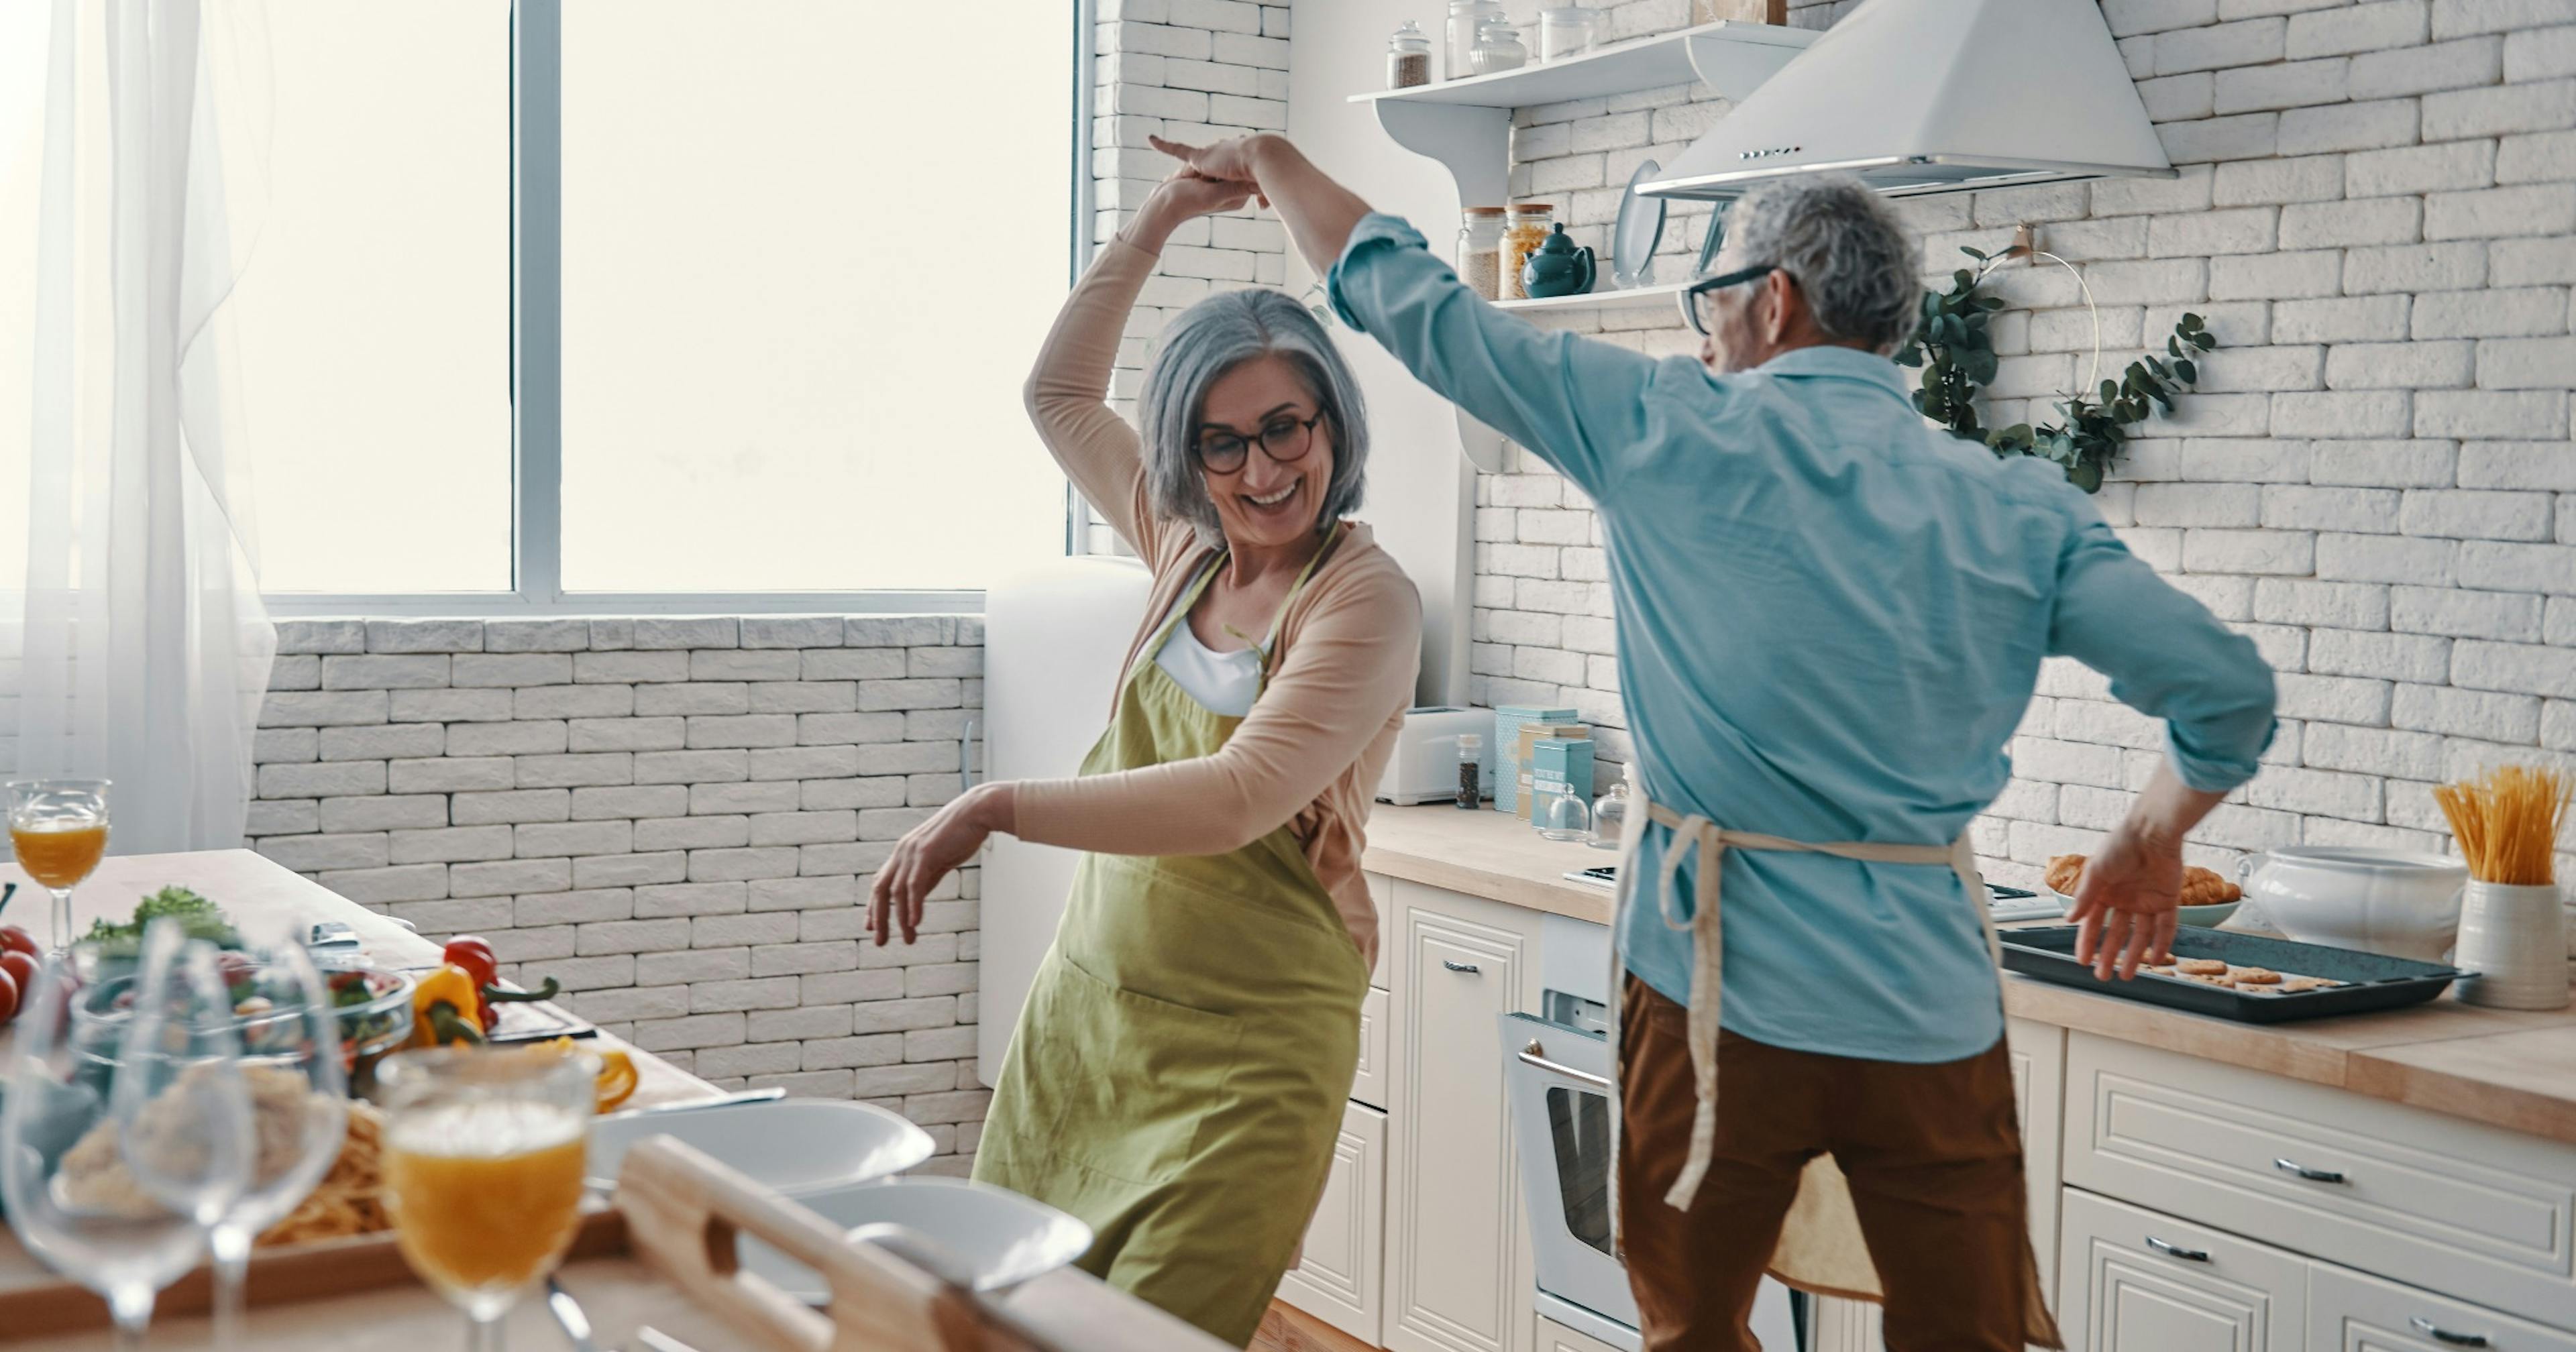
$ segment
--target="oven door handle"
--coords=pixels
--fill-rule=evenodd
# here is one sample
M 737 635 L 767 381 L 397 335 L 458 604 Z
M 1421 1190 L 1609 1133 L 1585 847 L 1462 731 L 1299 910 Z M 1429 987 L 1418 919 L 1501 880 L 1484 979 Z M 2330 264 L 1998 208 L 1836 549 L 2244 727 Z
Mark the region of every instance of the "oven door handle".
M 1534 1039 L 1516 1055 L 1519 1061 L 1546 1072 L 1557 1075 L 1606 1092 L 1612 1091 L 1614 1087 L 1610 1079 L 1548 1059 L 1542 1043 Z

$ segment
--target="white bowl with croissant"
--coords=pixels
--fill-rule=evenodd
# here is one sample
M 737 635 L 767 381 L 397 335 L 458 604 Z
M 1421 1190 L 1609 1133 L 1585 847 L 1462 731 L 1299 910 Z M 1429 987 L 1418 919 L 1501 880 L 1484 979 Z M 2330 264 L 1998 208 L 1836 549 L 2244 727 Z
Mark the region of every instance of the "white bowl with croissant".
M 2213 929 L 2235 913 L 2243 894 L 2238 886 L 2212 870 L 2194 866 L 2186 868 L 2178 917 L 2180 924 Z M 2050 891 L 2071 910 L 2074 894 L 2087 857 L 2080 855 L 2062 855 L 2050 860 L 2044 880 Z

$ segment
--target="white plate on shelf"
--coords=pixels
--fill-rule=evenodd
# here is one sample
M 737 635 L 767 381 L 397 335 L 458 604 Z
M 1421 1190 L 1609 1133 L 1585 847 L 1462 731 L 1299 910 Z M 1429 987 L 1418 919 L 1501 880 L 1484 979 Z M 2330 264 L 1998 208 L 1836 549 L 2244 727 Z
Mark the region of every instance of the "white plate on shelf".
M 925 1131 L 895 1113 L 867 1104 L 841 1100 L 787 1099 L 719 1107 L 618 1113 L 593 1121 L 585 1178 L 592 1188 L 612 1188 L 625 1151 L 636 1141 L 655 1135 L 670 1135 L 764 1185 L 794 1197 L 877 1180 L 916 1166 L 933 1153 L 934 1143 Z
M 1000 1292 L 1071 1263 L 1090 1247 L 1094 1234 L 1086 1224 L 1055 1209 L 1006 1189 L 944 1177 L 918 1177 L 803 1196 L 796 1200 L 847 1231 L 850 1238 L 872 1240 L 961 1287 L 988 1294 Z M 806 1304 L 823 1304 L 829 1296 L 818 1273 L 747 1234 L 739 1240 L 741 1265 Z

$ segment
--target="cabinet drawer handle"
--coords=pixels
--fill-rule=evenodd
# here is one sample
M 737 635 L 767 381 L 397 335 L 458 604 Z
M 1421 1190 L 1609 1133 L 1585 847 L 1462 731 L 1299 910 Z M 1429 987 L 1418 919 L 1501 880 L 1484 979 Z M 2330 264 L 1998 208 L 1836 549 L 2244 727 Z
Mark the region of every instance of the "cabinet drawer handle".
M 2150 1249 L 2179 1260 L 2205 1263 L 2211 1260 L 2206 1251 L 2181 1247 L 2153 1236 L 2147 1236 L 2144 1241 Z
M 1463 963 L 1443 959 L 1442 964 L 1447 971 L 1468 974 L 1480 974 L 1480 968 L 1477 964 Z
M 2340 1184 L 2347 1182 L 2346 1177 L 2342 1172 L 2309 1168 L 2286 1158 L 2276 1158 L 2273 1165 L 2276 1169 L 2293 1174 L 2306 1181 Z
M 2489 1347 L 2489 1340 L 2483 1335 L 2451 1332 L 2422 1317 L 2411 1317 L 2409 1322 L 2417 1330 L 2438 1341 L 2451 1345 L 2467 1347 Z

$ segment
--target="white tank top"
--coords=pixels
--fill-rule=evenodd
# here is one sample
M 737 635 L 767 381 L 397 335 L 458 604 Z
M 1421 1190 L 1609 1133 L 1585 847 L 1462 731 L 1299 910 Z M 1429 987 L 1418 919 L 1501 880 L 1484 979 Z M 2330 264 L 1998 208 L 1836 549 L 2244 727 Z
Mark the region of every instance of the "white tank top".
M 1185 618 L 1175 625 L 1154 661 L 1184 691 L 1210 711 L 1221 716 L 1240 717 L 1248 715 L 1259 693 L 1261 681 L 1260 658 L 1252 648 L 1218 654 L 1198 640 Z M 1262 652 L 1271 646 L 1265 641 Z

